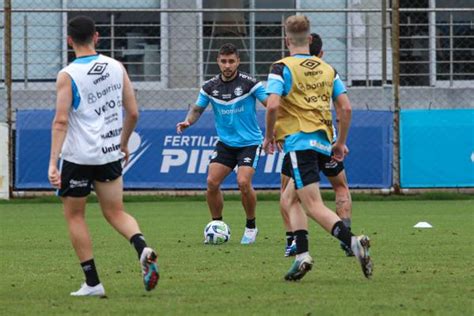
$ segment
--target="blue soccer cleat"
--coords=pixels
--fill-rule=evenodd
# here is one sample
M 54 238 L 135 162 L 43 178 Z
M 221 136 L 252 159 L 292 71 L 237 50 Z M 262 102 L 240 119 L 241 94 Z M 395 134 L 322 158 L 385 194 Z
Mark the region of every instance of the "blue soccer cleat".
M 311 270 L 314 263 L 314 261 L 311 256 L 308 254 L 307 255 L 300 259 L 299 260 L 295 259 L 295 260 L 287 273 L 284 278 L 285 280 L 290 281 L 295 281 L 299 280 L 304 277 L 307 272 Z
M 146 247 L 143 251 L 140 258 L 141 268 L 142 266 L 142 272 L 145 289 L 146 291 L 150 291 L 154 289 L 158 283 L 159 277 L 159 271 L 157 263 L 156 264 L 157 259 L 157 255 L 152 248 Z
M 258 228 L 251 229 L 246 227 L 242 238 L 241 240 L 241 244 L 250 244 L 255 243 L 257 234 L 258 234 Z

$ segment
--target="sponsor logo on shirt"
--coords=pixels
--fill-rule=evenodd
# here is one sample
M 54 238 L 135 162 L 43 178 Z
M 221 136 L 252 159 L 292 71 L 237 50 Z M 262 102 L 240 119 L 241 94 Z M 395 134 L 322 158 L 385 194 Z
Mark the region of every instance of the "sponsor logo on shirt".
M 312 70 L 319 66 L 321 64 L 317 61 L 309 59 L 305 59 L 300 65 L 305 68 Z
M 325 152 L 329 152 L 330 153 L 332 149 L 331 145 L 326 145 L 317 140 L 310 140 L 310 146 L 317 148 Z
M 92 67 L 87 74 L 88 75 L 102 75 L 104 72 L 108 64 L 109 63 L 95 63 Z
M 95 85 L 98 84 L 98 83 L 103 81 L 110 77 L 110 75 L 111 74 L 107 73 L 103 75 L 93 81 L 94 86 Z
M 98 101 L 99 99 L 113 91 L 116 91 L 122 89 L 122 85 L 119 83 L 115 84 L 113 84 L 104 89 L 97 91 L 94 93 L 89 93 L 87 99 L 88 104 L 92 104 Z
M 120 136 L 121 134 L 122 128 L 117 128 L 119 129 L 115 129 L 111 130 L 104 134 L 101 134 L 101 138 L 104 139 Z
M 239 73 L 239 75 L 241 78 L 249 80 L 255 83 L 256 81 L 256 79 L 250 76 L 246 75 L 242 73 Z
M 103 154 L 111 153 L 112 152 L 116 151 L 120 149 L 120 144 L 113 144 L 110 146 L 106 146 L 102 147 L 102 150 Z
M 229 115 L 244 112 L 245 110 L 243 106 L 240 107 L 231 109 L 219 109 L 219 113 L 222 115 Z

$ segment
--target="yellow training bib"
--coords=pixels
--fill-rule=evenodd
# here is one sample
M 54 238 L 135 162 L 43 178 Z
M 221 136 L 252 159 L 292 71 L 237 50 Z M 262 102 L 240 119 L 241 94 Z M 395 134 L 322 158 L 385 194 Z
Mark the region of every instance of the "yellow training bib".
M 292 76 L 292 86 L 287 96 L 282 96 L 275 127 L 277 140 L 283 140 L 287 136 L 299 132 L 311 133 L 320 130 L 324 130 L 330 142 L 333 138 L 332 115 L 330 109 L 330 105 L 333 89 L 334 80 L 336 73 L 332 67 L 319 58 L 311 56 L 305 59 L 291 56 L 280 60 L 274 63 L 282 63 L 286 65 L 290 71 Z

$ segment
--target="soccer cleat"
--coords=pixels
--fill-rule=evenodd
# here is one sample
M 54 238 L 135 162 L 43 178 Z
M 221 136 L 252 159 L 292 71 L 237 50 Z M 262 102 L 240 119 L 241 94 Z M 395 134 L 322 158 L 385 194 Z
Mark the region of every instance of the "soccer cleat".
M 250 244 L 255 243 L 257 234 L 258 234 L 258 228 L 251 229 L 246 227 L 244 233 L 244 234 L 241 240 L 241 244 Z
M 370 241 L 369 237 L 362 235 L 358 236 L 352 236 L 351 248 L 354 254 L 360 263 L 363 273 L 366 278 L 370 278 L 372 274 L 373 266 L 370 255 L 369 256 Z
M 340 241 L 340 246 L 341 248 L 345 253 L 347 257 L 351 257 L 355 256 L 353 252 L 350 247 L 341 242 Z
M 293 239 L 293 241 L 291 245 L 286 247 L 285 252 L 285 257 L 295 256 L 296 254 L 296 243 Z
M 81 287 L 78 291 L 69 293 L 72 296 L 105 296 L 105 290 L 102 284 L 100 283 L 95 286 L 89 286 L 84 282 L 81 286 Z
M 287 273 L 284 278 L 285 280 L 290 281 L 295 281 L 299 280 L 304 277 L 304 276 L 307 272 L 311 270 L 314 263 L 314 261 L 311 256 L 308 254 L 299 260 L 295 260 Z
M 154 289 L 158 283 L 159 277 L 159 271 L 157 263 L 156 264 L 157 259 L 157 255 L 152 248 L 146 247 L 143 251 L 140 258 L 140 262 L 142 269 L 143 279 L 146 291 L 150 291 Z

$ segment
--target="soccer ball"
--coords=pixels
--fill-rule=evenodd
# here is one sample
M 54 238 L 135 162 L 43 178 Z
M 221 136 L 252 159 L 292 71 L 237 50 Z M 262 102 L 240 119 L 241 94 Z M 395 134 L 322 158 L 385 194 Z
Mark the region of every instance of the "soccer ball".
M 226 243 L 230 238 L 230 229 L 228 225 L 222 221 L 217 220 L 213 220 L 207 224 L 204 230 L 204 236 L 206 244 L 212 244 L 216 245 Z

